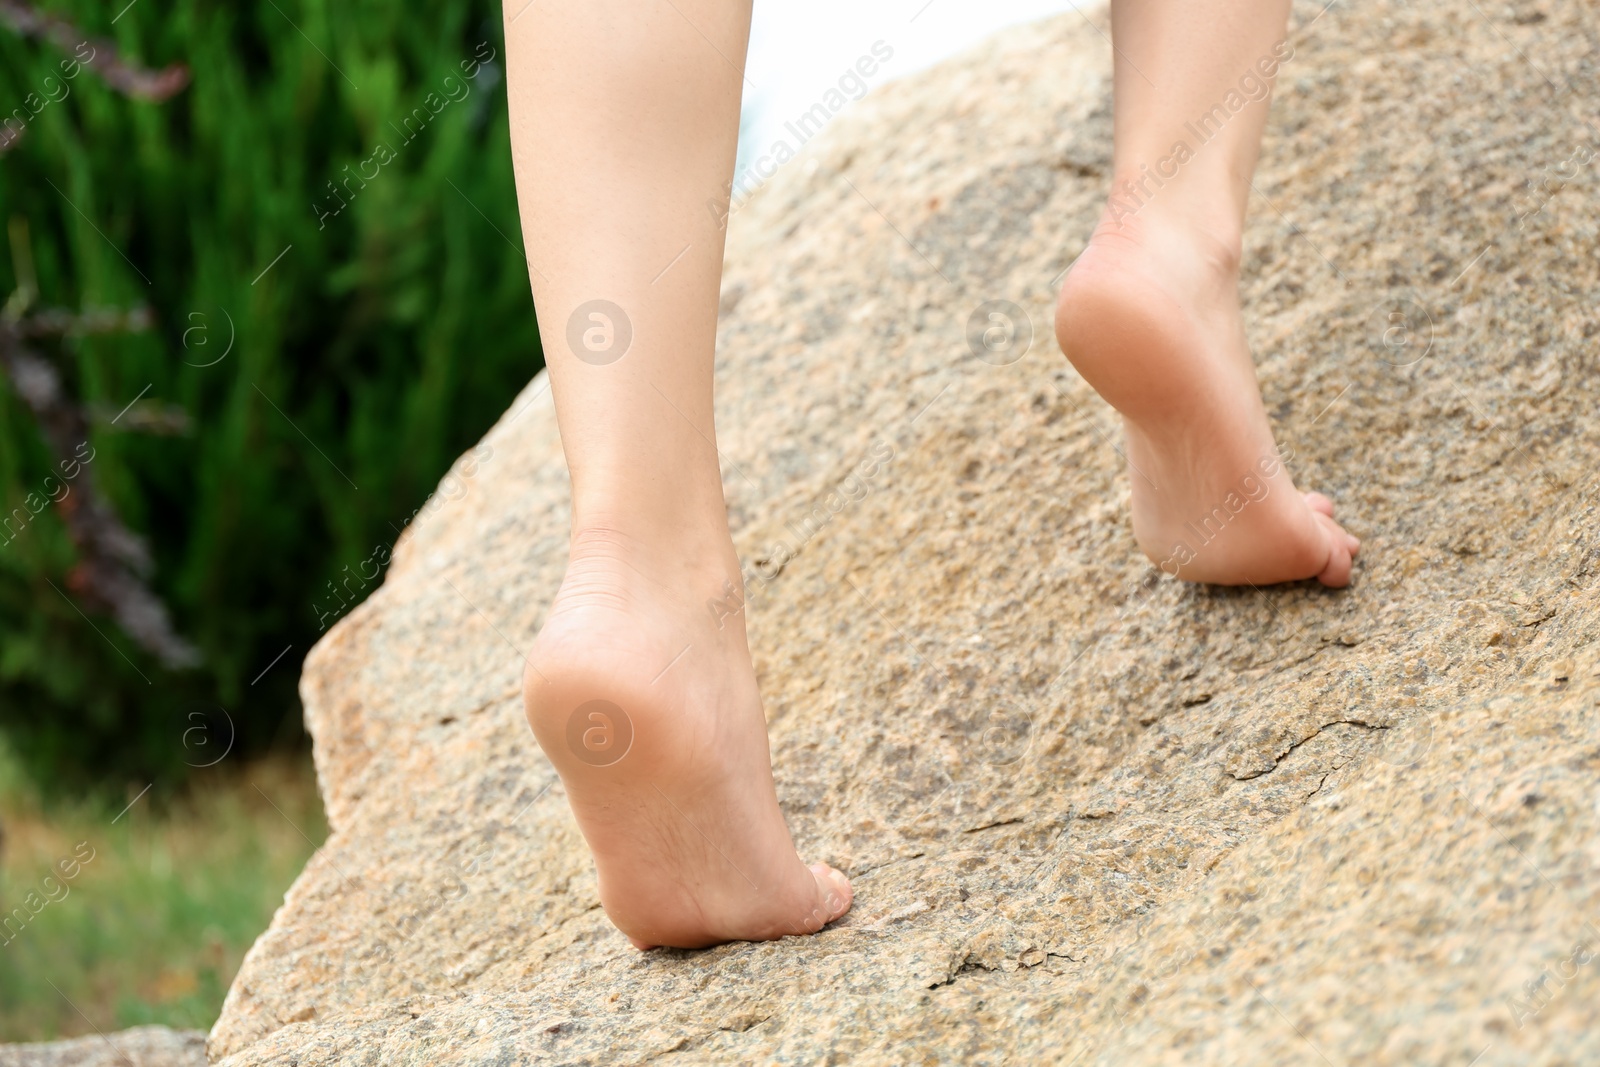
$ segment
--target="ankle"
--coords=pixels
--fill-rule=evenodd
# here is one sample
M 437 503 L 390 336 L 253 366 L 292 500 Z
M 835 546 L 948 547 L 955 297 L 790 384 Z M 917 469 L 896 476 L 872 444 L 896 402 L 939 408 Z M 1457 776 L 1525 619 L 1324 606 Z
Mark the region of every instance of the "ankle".
M 1178 205 L 1151 205 L 1136 214 L 1118 210 L 1115 201 L 1109 203 L 1091 238 L 1090 245 L 1112 255 L 1112 263 L 1131 253 L 1138 260 L 1159 262 L 1163 274 L 1188 278 L 1188 285 L 1222 296 L 1236 291 L 1242 260 L 1242 233 L 1226 212 L 1187 210 Z
M 1231 180 L 1213 179 L 1204 175 L 1183 175 L 1156 188 L 1151 188 L 1151 175 L 1119 173 L 1112 182 L 1096 233 L 1104 229 L 1137 238 L 1152 234 L 1171 235 L 1205 248 L 1208 256 L 1220 259 L 1224 265 L 1237 263 L 1242 242 L 1242 228 L 1245 206 Z
M 708 515 L 624 516 L 605 521 L 591 515 L 574 522 L 569 544 L 568 586 L 578 576 L 607 583 L 644 581 L 653 586 L 696 598 L 725 594 L 729 582 L 737 590 L 740 584 L 739 562 L 728 531 L 725 514 Z

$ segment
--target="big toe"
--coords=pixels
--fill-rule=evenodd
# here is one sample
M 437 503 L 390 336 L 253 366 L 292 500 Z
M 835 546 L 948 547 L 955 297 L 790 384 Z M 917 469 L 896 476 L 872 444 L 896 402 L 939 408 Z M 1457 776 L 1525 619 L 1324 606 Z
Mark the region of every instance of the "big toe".
M 816 879 L 826 917 L 824 924 L 835 921 L 850 910 L 853 900 L 853 888 L 848 878 L 841 872 L 825 863 L 811 864 L 809 868 Z
M 1352 558 L 1359 548 L 1359 542 L 1348 534 L 1331 518 L 1319 511 L 1313 517 L 1323 534 L 1329 549 L 1328 559 L 1317 578 L 1322 584 L 1331 588 L 1342 588 L 1349 584 L 1352 568 Z

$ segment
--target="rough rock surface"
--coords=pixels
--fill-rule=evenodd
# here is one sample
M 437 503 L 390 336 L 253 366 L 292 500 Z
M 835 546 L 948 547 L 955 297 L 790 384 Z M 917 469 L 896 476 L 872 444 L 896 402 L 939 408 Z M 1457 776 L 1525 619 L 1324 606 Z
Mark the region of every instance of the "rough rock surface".
M 54 1042 L 0 1045 L 0 1067 L 207 1067 L 206 1034 L 201 1031 L 176 1031 L 160 1026 L 144 1026 L 106 1035 L 98 1035 Z
M 734 215 L 720 341 L 718 422 L 736 543 L 753 576 L 749 616 L 782 802 L 803 853 L 847 869 L 859 893 L 849 918 L 813 939 L 638 954 L 605 922 L 581 838 L 519 709 L 519 665 L 563 570 L 569 490 L 542 377 L 446 483 L 451 499 L 410 528 L 383 589 L 330 633 L 308 659 L 302 686 L 332 833 L 246 961 L 209 1043 L 226 1064 L 611 1063 L 1594 1064 L 1600 1056 L 1600 681 L 1596 457 L 1600 455 L 1596 174 L 1600 105 L 1594 9 L 1558 3 L 1299 3 L 1246 236 L 1244 300 L 1265 394 L 1300 484 L 1330 493 L 1365 546 L 1352 588 L 1204 589 L 1164 579 L 1134 548 L 1115 418 L 1059 356 L 1049 332 L 1054 290 L 1095 222 L 1111 152 L 1109 46 L 1078 14 L 1005 33 L 964 58 L 875 92 Z M 1012 300 L 1032 319 L 1031 349 L 1006 366 L 968 347 L 968 318 L 984 300 Z

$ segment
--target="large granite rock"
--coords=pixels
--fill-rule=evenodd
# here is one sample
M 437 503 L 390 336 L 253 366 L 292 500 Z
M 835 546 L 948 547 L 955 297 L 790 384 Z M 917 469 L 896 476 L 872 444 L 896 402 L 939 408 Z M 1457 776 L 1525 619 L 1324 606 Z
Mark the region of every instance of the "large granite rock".
M 1299 3 L 1246 237 L 1244 297 L 1264 390 L 1299 483 L 1331 493 L 1366 546 L 1349 590 L 1196 588 L 1164 578 L 1134 548 L 1115 418 L 1060 357 L 1049 332 L 1054 290 L 1095 222 L 1111 152 L 1109 46 L 1078 14 L 1010 31 L 962 59 L 880 90 L 734 213 L 720 342 L 719 419 L 735 541 L 752 574 L 750 622 L 782 802 L 803 854 L 836 863 L 856 879 L 856 910 L 815 939 L 635 953 L 600 913 L 591 866 L 560 787 L 522 720 L 518 671 L 564 566 L 569 490 L 545 381 L 535 381 L 407 533 L 383 589 L 329 634 L 308 659 L 302 688 L 332 832 L 245 963 L 209 1043 L 226 1064 L 670 1063 L 1573 1064 L 1600 1062 L 1600 683 L 1596 457 L 1600 455 L 1596 166 L 1600 24 L 1582 4 L 1339 4 Z M 1016 362 L 968 345 L 969 316 L 987 300 L 1013 301 L 1032 320 L 1032 347 Z
M 107 1035 L 99 1034 L 62 1041 L 0 1045 L 0 1067 L 206 1067 L 205 1033 L 201 1031 L 175 1031 L 163 1026 L 141 1026 Z

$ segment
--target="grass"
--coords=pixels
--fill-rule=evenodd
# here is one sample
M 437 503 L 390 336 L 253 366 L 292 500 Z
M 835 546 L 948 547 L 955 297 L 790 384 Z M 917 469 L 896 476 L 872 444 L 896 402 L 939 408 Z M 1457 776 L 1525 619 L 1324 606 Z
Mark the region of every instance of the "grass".
M 241 766 L 225 761 L 178 796 L 160 802 L 148 793 L 119 815 L 139 791 L 136 786 L 124 796 L 44 801 L 27 783 L 13 759 L 0 750 L 0 1042 L 47 1040 L 156 1022 L 179 1028 L 210 1029 L 246 951 L 268 924 L 284 893 L 327 832 L 308 755 L 281 756 Z

